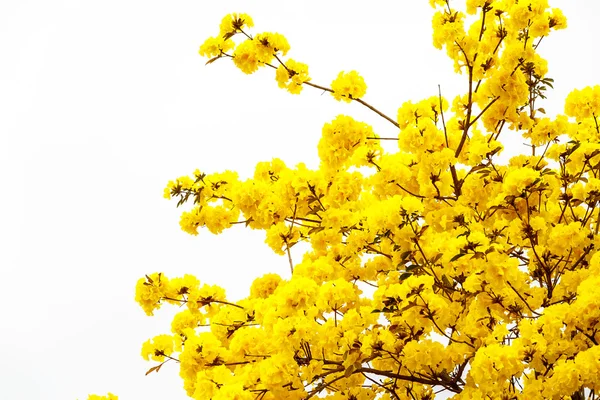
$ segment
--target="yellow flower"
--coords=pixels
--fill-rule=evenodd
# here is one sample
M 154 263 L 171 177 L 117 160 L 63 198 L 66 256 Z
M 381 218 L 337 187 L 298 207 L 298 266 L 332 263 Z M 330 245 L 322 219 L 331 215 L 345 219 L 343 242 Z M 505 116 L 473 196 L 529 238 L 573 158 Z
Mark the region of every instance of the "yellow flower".
M 189 234 L 194 235 L 198 234 L 197 228 L 205 225 L 204 214 L 202 208 L 196 207 L 188 212 L 183 212 L 180 218 L 180 226 L 183 231 Z
M 213 207 L 203 207 L 204 217 L 204 222 L 209 231 L 214 234 L 220 234 L 225 228 L 230 228 L 233 222 L 237 222 L 240 212 L 238 208 L 229 206 L 220 205 Z
M 253 298 L 266 298 L 270 296 L 275 290 L 281 282 L 282 280 L 279 275 L 270 273 L 271 274 L 266 274 L 261 277 L 254 280 L 251 287 L 250 291 Z
M 251 74 L 257 71 L 260 65 L 261 65 L 261 61 L 255 40 L 247 39 L 236 47 L 233 56 L 233 61 L 236 66 L 243 72 L 247 74 Z
M 153 315 L 153 311 L 160 308 L 161 304 L 160 303 L 161 299 L 166 296 L 166 293 L 170 291 L 169 279 L 161 273 L 155 273 L 148 275 L 144 278 L 139 279 L 136 285 L 135 300 L 140 305 L 147 315 Z
M 336 100 L 340 101 L 343 100 L 350 103 L 352 99 L 357 99 L 362 97 L 365 95 L 367 87 L 362 77 L 355 71 L 351 71 L 347 73 L 343 71 L 338 74 L 336 79 L 331 84 L 332 94 Z
M 254 41 L 256 41 L 259 54 L 261 61 L 266 62 L 270 62 L 274 58 L 274 54 L 280 53 L 285 56 L 289 50 L 290 46 L 287 40 L 283 35 L 276 33 L 265 32 L 265 33 L 258 34 L 254 37 Z
M 550 229 L 548 244 L 554 254 L 561 255 L 565 254 L 570 250 L 579 248 L 586 239 L 587 233 L 581 229 L 581 225 L 577 222 L 572 222 L 568 224 L 557 224 Z
M 540 177 L 540 172 L 530 168 L 516 168 L 509 171 L 503 182 L 503 191 L 506 196 L 518 196 L 527 188 L 531 187 Z
M 273 273 L 254 280 L 248 297 L 229 303 L 222 287 L 203 284 L 190 275 L 170 280 L 160 274 L 150 275 L 136 284 L 136 300 L 149 315 L 163 304 L 185 306 L 171 320 L 171 335 L 160 335 L 142 345 L 142 357 L 162 362 L 176 352 L 186 394 L 197 399 L 303 399 L 309 396 L 371 400 L 389 395 L 384 389 L 395 385 L 392 374 L 378 386 L 365 386 L 365 368 L 421 379 L 423 383 L 398 380 L 397 391 L 418 398 L 431 398 L 440 385 L 460 393 L 455 397 L 474 399 L 512 397 L 536 399 L 570 397 L 581 388 L 599 390 L 600 350 L 593 346 L 600 314 L 596 287 L 600 286 L 600 239 L 597 234 L 600 185 L 597 170 L 600 153 L 600 85 L 573 91 L 565 101 L 565 115 L 546 119 L 538 100 L 552 81 L 546 78 L 548 63 L 536 52 L 540 38 L 567 26 L 561 11 L 549 8 L 547 0 L 467 0 L 459 8 L 474 17 L 468 17 L 447 0 L 429 0 L 436 9 L 432 24 L 434 46 L 445 49 L 456 70 L 468 81 L 467 91 L 447 100 L 438 95 L 402 104 L 396 115 L 399 131 L 379 137 L 370 125 L 343 115 L 324 125 L 317 149 L 320 163 L 314 170 L 301 163 L 292 168 L 277 158 L 257 164 L 253 175 L 242 182 L 233 171 L 209 174 L 199 172 L 168 182 L 163 195 L 190 206 L 181 215 L 181 229 L 195 235 L 202 226 L 217 235 L 241 217 L 248 228 L 266 231 L 266 244 L 278 255 L 299 243 L 292 276 L 288 281 Z M 207 57 L 231 56 L 235 65 L 249 75 L 266 63 L 275 68 L 277 86 L 297 95 L 310 79 L 307 65 L 283 57 L 291 48 L 283 35 L 269 32 L 243 36 L 236 48 L 231 38 L 254 24 L 246 14 L 230 14 L 222 20 L 219 36 L 205 40 L 199 52 Z M 357 71 L 341 72 L 331 84 L 333 98 L 347 102 L 364 97 L 367 85 Z M 509 131 L 528 139 L 534 151 L 504 160 L 500 157 Z
M 565 112 L 568 116 L 575 117 L 578 121 L 595 116 L 596 118 L 600 118 L 600 84 L 593 87 L 589 87 L 579 90 L 573 90 L 567 97 L 565 101 Z
M 464 22 L 465 16 L 463 12 L 449 13 L 446 11 L 437 11 L 432 19 L 433 35 L 433 43 L 436 48 L 441 49 L 447 44 L 449 53 L 454 48 L 458 49 L 455 43 L 460 42 L 466 35 L 464 28 Z
M 298 242 L 300 236 L 297 229 L 284 222 L 279 222 L 267 230 L 267 235 L 265 241 L 274 252 L 281 255 L 285 254 L 285 251 Z
M 475 14 L 477 8 L 482 7 L 486 6 L 484 5 L 488 5 L 492 2 L 489 0 L 467 0 L 466 3 L 466 9 L 468 14 Z
M 357 121 L 348 116 L 342 115 L 338 115 L 331 123 L 327 123 L 323 126 L 321 138 L 318 145 L 318 153 L 324 167 L 334 169 L 338 169 L 343 166 L 357 149 L 361 145 L 365 143 L 368 137 L 372 137 L 374 134 L 371 126 L 365 123 Z
M 153 359 L 152 360 L 161 362 L 165 360 L 165 356 L 169 356 L 173 353 L 174 347 L 173 337 L 169 335 L 159 335 L 150 340 L 147 341 L 143 344 L 141 353 L 143 358 L 147 360 Z
M 332 310 L 345 312 L 349 308 L 353 306 L 354 302 L 358 301 L 358 298 L 356 289 L 352 283 L 348 282 L 344 279 L 338 279 L 333 281 L 327 282 L 322 285 L 319 290 L 319 296 L 316 303 L 317 307 L 325 312 L 331 312 Z
M 293 94 L 299 94 L 303 88 L 303 83 L 311 80 L 308 74 L 308 66 L 304 64 L 291 59 L 288 59 L 285 64 L 286 65 L 280 64 L 276 71 L 276 80 L 280 88 L 284 88 Z
M 253 27 L 254 25 L 252 18 L 248 15 L 244 13 L 233 13 L 225 16 L 222 20 L 220 26 L 220 31 L 219 35 L 222 37 L 226 37 L 230 35 L 238 32 L 248 27 Z
M 561 29 L 565 29 L 567 26 L 567 20 L 561 10 L 557 8 L 553 8 L 552 13 L 549 18 L 549 26 L 554 29 L 558 30 Z
M 541 231 L 546 229 L 546 221 L 543 217 L 539 216 L 538 216 L 531 218 L 530 223 L 531 226 L 534 231 Z
M 224 53 L 230 50 L 235 46 L 234 42 L 230 39 L 224 40 L 223 37 L 209 37 L 200 47 L 199 51 L 199 55 L 210 58 L 222 55 Z
M 204 315 L 196 312 L 192 312 L 190 309 L 186 309 L 176 314 L 175 315 L 171 323 L 171 330 L 173 333 L 181 335 L 184 330 L 191 328 L 196 328 L 200 324 L 204 323 Z

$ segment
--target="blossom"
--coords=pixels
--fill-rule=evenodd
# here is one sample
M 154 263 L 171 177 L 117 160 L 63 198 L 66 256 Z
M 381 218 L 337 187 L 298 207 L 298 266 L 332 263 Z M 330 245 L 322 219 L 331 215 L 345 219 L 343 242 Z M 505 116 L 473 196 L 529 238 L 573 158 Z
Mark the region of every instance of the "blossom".
M 254 23 L 251 17 L 244 13 L 234 13 L 224 16 L 220 24 L 219 35 L 225 38 L 246 28 L 247 27 L 253 27 Z
M 285 64 L 280 64 L 276 71 L 276 80 L 280 88 L 284 88 L 293 94 L 298 94 L 302 91 L 303 83 L 311 80 L 308 74 L 308 65 L 296 61 L 292 59 L 288 59 Z
M 355 71 L 351 71 L 347 73 L 343 71 L 338 74 L 336 79 L 331 84 L 332 94 L 335 99 L 339 101 L 342 100 L 349 102 L 355 99 L 359 99 L 365 95 L 367 87 L 362 76 L 361 76 Z
M 437 10 L 433 18 L 433 45 L 446 51 L 458 73 L 468 80 L 467 91 L 447 100 L 440 93 L 400 105 L 394 121 L 374 107 L 359 101 L 398 128 L 390 137 L 380 137 L 369 124 L 341 114 L 324 124 L 317 148 L 320 164 L 313 169 L 302 162 L 293 167 L 276 158 L 258 163 L 251 177 L 242 180 L 232 171 L 208 174 L 197 171 L 167 182 L 163 195 L 183 207 L 179 226 L 190 235 L 217 234 L 232 226 L 264 231 L 266 245 L 281 258 L 285 272 L 274 271 L 254 280 L 246 298 L 230 300 L 222 286 L 203 284 L 192 275 L 170 278 L 156 272 L 137 281 L 136 300 L 149 316 L 164 304 L 183 307 L 171 320 L 171 334 L 158 335 L 142 344 L 142 357 L 159 362 L 177 360 L 186 393 L 196 399 L 303 399 L 309 397 L 372 399 L 389 396 L 390 388 L 413 398 L 432 398 L 436 389 L 452 389 L 459 398 L 562 398 L 583 389 L 600 390 L 597 379 L 600 369 L 598 339 L 600 267 L 598 225 L 600 134 L 597 124 L 600 112 L 600 85 L 573 91 L 565 101 L 565 114 L 550 118 L 536 103 L 553 81 L 545 76 L 549 67 L 537 50 L 541 38 L 567 25 L 560 10 L 550 9 L 546 0 L 518 1 L 466 0 L 466 15 L 444 0 L 429 0 Z M 232 49 L 233 64 L 249 75 L 263 66 L 274 67 L 277 85 L 296 95 L 310 82 L 307 65 L 285 57 L 291 48 L 283 35 L 270 32 L 251 34 L 252 21 L 246 14 L 230 14 L 221 21 L 220 36 L 208 39 L 201 47 L 200 54 L 215 58 Z M 366 83 L 356 71 L 341 72 L 330 86 L 334 98 L 348 102 L 359 99 L 366 94 Z M 500 157 L 508 135 L 522 135 L 533 148 L 504 162 Z M 381 145 L 383 139 L 397 139 L 397 147 Z M 366 374 L 378 381 L 378 385 L 365 385 Z

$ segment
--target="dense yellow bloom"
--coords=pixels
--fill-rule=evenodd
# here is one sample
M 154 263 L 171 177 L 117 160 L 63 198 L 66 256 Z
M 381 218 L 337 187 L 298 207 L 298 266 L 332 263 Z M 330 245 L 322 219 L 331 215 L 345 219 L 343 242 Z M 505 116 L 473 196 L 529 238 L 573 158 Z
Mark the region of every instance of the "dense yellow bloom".
M 273 33 L 267 32 L 256 35 L 253 41 L 257 42 L 257 47 L 259 54 L 261 58 L 264 62 L 270 62 L 274 58 L 274 54 L 281 53 L 284 57 L 290 49 L 290 46 L 286 38 L 282 35 L 278 33 Z
M 292 247 L 299 240 L 299 232 L 290 225 L 283 222 L 279 222 L 267 230 L 267 236 L 265 241 L 273 250 L 276 254 L 285 254 L 285 251 Z
M 143 344 L 141 353 L 143 358 L 147 360 L 151 359 L 155 361 L 164 361 L 166 356 L 170 356 L 173 352 L 174 346 L 173 341 L 173 337 L 166 335 L 159 335 L 150 340 L 147 341 Z
M 181 229 L 187 233 L 194 235 L 197 235 L 198 233 L 197 229 L 205 224 L 204 219 L 204 213 L 202 213 L 202 209 L 196 207 L 191 211 L 182 213 L 180 220 L 180 225 Z
M 568 121 L 565 116 L 559 115 L 553 121 L 549 118 L 542 118 L 538 119 L 536 124 L 528 131 L 523 134 L 523 137 L 530 139 L 532 144 L 536 146 L 541 146 L 553 141 L 561 135 L 568 133 Z
M 508 173 L 504 180 L 503 187 L 503 194 L 511 196 L 519 196 L 528 188 L 533 186 L 536 181 L 540 179 L 540 172 L 530 168 L 519 168 L 513 170 Z
M 280 276 L 276 274 L 267 274 L 259 278 L 255 279 L 251 287 L 251 296 L 255 298 L 268 298 L 275 290 L 282 280 Z
M 401 104 L 394 119 L 360 100 L 395 127 L 391 137 L 380 138 L 369 124 L 341 114 L 323 126 L 317 150 L 321 165 L 315 170 L 302 163 L 290 168 L 281 158 L 258 163 L 251 178 L 241 180 L 235 172 L 207 174 L 197 171 L 169 182 L 163 196 L 191 206 L 181 214 L 180 228 L 195 236 L 205 228 L 215 235 L 233 226 L 264 230 L 266 244 L 284 260 L 285 273 L 270 273 L 253 280 L 247 298 L 229 301 L 223 288 L 201 283 L 191 275 L 170 279 L 156 272 L 137 281 L 136 300 L 149 316 L 164 303 L 184 307 L 172 318 L 171 334 L 158 335 L 142 345 L 142 357 L 160 363 L 178 364 L 186 393 L 196 399 L 303 399 L 320 397 L 361 400 L 430 398 L 442 391 L 456 399 L 542 399 L 579 398 L 600 389 L 600 301 L 596 293 L 600 282 L 600 214 L 600 85 L 573 91 L 565 101 L 565 115 L 547 116 L 539 104 L 553 87 L 547 63 L 538 52 L 541 38 L 567 25 L 560 10 L 550 8 L 547 0 L 466 0 L 466 15 L 446 0 L 429 0 L 436 9 L 432 22 L 434 47 L 444 48 L 469 89 L 448 100 L 437 94 Z M 279 33 L 249 34 L 252 21 L 246 14 L 231 14 L 222 21 L 219 37 L 206 40 L 200 54 L 216 58 L 233 49 L 233 63 L 247 74 L 263 66 L 274 67 L 277 84 L 295 95 L 306 85 L 331 91 L 337 101 L 359 99 L 367 93 L 363 78 L 354 71 L 340 73 L 329 88 L 310 83 L 307 65 L 285 58 L 291 46 Z M 531 147 L 505 162 L 500 158 L 508 135 L 521 136 Z M 382 139 L 398 140 L 396 150 L 381 145 Z M 232 36 L 243 31 L 242 41 L 234 47 Z
M 343 279 L 339 279 L 334 281 L 329 281 L 319 288 L 319 296 L 317 300 L 316 305 L 319 309 L 328 312 L 335 310 L 336 312 L 340 310 L 344 312 L 353 307 L 358 300 L 357 292 L 355 286 Z
M 293 94 L 298 94 L 302 91 L 303 83 L 311 80 L 308 74 L 308 66 L 304 64 L 288 58 L 284 66 L 282 63 L 276 70 L 276 80 L 280 88 L 284 88 Z
M 261 52 L 259 52 L 259 48 L 256 41 L 249 39 L 243 42 L 236 47 L 233 56 L 233 61 L 236 66 L 246 74 L 250 74 L 256 72 L 263 61 L 261 58 Z M 266 62 L 271 61 L 267 59 Z
M 534 0 L 527 2 L 515 2 L 509 5 L 510 18 L 508 22 L 510 27 L 514 29 L 515 31 L 521 29 L 526 28 L 532 21 L 536 21 L 544 17 L 544 12 L 548 7 L 548 2 L 545 0 Z
M 221 233 L 225 229 L 230 227 L 231 223 L 236 222 L 238 218 L 239 214 L 239 209 L 220 205 L 221 206 L 209 207 L 204 208 L 205 213 L 205 217 L 204 222 L 206 226 L 210 232 L 216 234 Z
M 336 79 L 331 84 L 332 94 L 337 101 L 343 100 L 349 103 L 353 99 L 359 99 L 365 95 L 367 87 L 363 78 L 355 71 L 351 71 L 347 73 L 343 71 L 338 74 Z
M 220 27 L 220 32 L 219 34 L 222 38 L 238 32 L 248 27 L 253 27 L 254 23 L 251 17 L 244 13 L 233 13 L 224 17 L 221 22 Z
M 587 87 L 581 90 L 573 90 L 567 97 L 565 103 L 565 113 L 569 116 L 575 117 L 577 120 L 581 120 L 589 118 L 600 118 L 600 84 L 593 87 Z
M 229 39 L 226 40 L 221 37 L 210 37 L 200 46 L 199 53 L 202 56 L 209 57 L 214 57 L 219 56 L 234 48 L 235 44 L 234 44 L 233 40 Z
M 477 8 L 481 8 L 481 7 L 494 5 L 494 1 L 486 0 L 467 0 L 466 3 L 466 9 L 468 14 L 475 14 L 477 10 Z M 442 4 L 443 6 L 446 4 Z
M 181 335 L 186 329 L 191 328 L 196 328 L 200 325 L 204 323 L 204 315 L 193 311 L 189 309 L 185 309 L 174 316 L 171 325 L 171 330 L 173 333 Z
M 361 145 L 366 145 L 367 138 L 374 135 L 372 128 L 367 124 L 355 120 L 348 116 L 342 115 L 338 115 L 331 123 L 327 123 L 323 126 L 321 139 L 318 145 L 319 156 L 324 166 L 328 168 L 337 169 L 343 166 L 351 157 L 355 151 L 359 149 Z
M 169 280 L 160 273 L 155 273 L 148 275 L 144 278 L 139 279 L 136 285 L 135 299 L 145 311 L 147 315 L 153 315 L 153 310 L 160 308 L 160 302 L 169 289 Z
M 565 29 L 567 26 L 567 22 L 566 18 L 560 9 L 556 8 L 553 8 L 551 13 L 549 17 L 549 23 L 550 27 L 557 30 L 560 29 Z
M 433 36 L 433 43 L 436 48 L 441 49 L 445 45 L 455 46 L 453 45 L 457 40 L 461 40 L 465 35 L 464 24 L 465 15 L 461 12 L 457 12 L 451 14 L 446 11 L 439 11 L 434 14 L 434 17 L 432 23 L 434 33 Z M 448 50 L 450 53 L 450 48 Z

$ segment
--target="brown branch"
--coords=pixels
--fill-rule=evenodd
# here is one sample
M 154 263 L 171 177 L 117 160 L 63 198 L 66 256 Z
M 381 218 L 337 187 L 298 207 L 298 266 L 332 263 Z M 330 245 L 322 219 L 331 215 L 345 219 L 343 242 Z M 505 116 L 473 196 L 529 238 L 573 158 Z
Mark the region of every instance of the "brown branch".
M 428 385 L 440 385 L 451 391 L 455 393 L 459 393 L 462 391 L 458 384 L 454 383 L 445 382 L 436 380 L 423 378 L 415 376 L 398 374 L 393 372 L 380 370 L 371 368 L 362 367 L 358 369 L 357 368 L 356 372 L 363 373 L 369 373 L 383 376 L 400 380 Z
M 371 140 L 394 140 L 396 141 L 400 139 L 396 138 L 388 138 L 372 137 L 366 137 L 366 139 Z
M 537 312 L 532 309 L 528 303 L 522 296 L 513 286 L 508 280 L 507 282 L 508 286 L 515 292 L 520 299 L 524 302 L 527 307 L 533 314 L 537 316 L 541 316 L 542 314 Z
M 444 117 L 442 100 L 441 91 L 441 87 L 438 83 L 438 92 L 440 108 L 440 112 L 444 133 L 446 145 L 446 147 L 449 147 L 449 144 L 447 132 L 447 128 L 445 123 L 445 119 Z
M 415 197 L 423 199 L 426 197 L 424 196 L 413 193 L 410 191 L 406 189 L 402 186 L 396 182 L 396 185 L 407 193 Z
M 225 301 L 216 300 L 212 299 L 211 300 L 205 299 L 203 300 L 199 300 L 195 301 L 202 304 L 202 306 L 210 305 L 210 303 L 216 303 L 221 304 L 228 305 L 242 309 L 246 309 L 244 307 L 236 304 Z M 189 301 L 185 299 L 178 299 L 167 297 L 162 297 L 161 299 L 186 303 Z
M 488 110 L 499 98 L 499 96 L 496 96 L 491 102 L 487 104 L 481 112 L 470 122 L 470 126 L 471 126 Z
M 399 128 L 399 124 L 395 121 L 372 106 L 361 99 L 353 98 L 351 99 L 361 104 L 368 108 L 377 114 L 391 123 L 396 127 Z

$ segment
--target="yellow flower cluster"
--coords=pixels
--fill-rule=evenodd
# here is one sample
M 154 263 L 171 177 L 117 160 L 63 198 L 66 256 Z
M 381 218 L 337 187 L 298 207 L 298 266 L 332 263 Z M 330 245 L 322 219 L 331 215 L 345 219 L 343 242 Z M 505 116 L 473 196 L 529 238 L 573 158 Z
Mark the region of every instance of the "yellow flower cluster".
M 219 37 L 225 37 L 236 34 L 246 28 L 250 28 L 254 26 L 254 22 L 250 16 L 244 13 L 234 13 L 224 16 L 219 27 Z
M 582 120 L 590 118 L 597 120 L 600 116 L 600 84 L 593 87 L 588 87 L 581 90 L 575 90 L 567 96 L 565 104 L 565 113 L 569 116 L 574 117 L 579 120 Z
M 314 170 L 301 163 L 292 168 L 279 159 L 258 163 L 251 179 L 241 179 L 232 171 L 208 174 L 198 171 L 169 182 L 164 197 L 189 205 L 179 221 L 183 230 L 195 236 L 202 227 L 215 234 L 238 224 L 265 231 L 266 244 L 289 263 L 291 277 L 267 274 L 252 283 L 249 296 L 234 303 L 219 286 L 201 285 L 196 277 L 169 278 L 161 273 L 146 275 L 136 285 L 136 300 L 149 316 L 165 303 L 185 307 L 173 318 L 170 334 L 158 335 L 142 345 L 142 357 L 158 363 L 148 372 L 157 371 L 166 363 L 178 364 L 186 393 L 194 399 L 430 399 L 441 390 L 457 399 L 534 399 L 593 398 L 600 389 L 600 302 L 596 289 L 600 283 L 600 123 L 600 86 L 574 91 L 566 100 L 565 115 L 543 117 L 540 103 L 552 87 L 546 62 L 538 53 L 541 38 L 567 26 L 563 14 L 543 0 L 466 0 L 466 16 L 445 0 L 430 0 L 436 10 L 433 20 L 433 44 L 445 50 L 467 82 L 467 91 L 448 101 L 439 94 L 401 105 L 394 120 L 362 100 L 358 101 L 393 124 L 397 137 L 381 138 L 370 125 L 342 114 L 324 125 L 318 146 L 319 168 Z M 223 20 L 218 39 L 210 38 L 200 50 L 206 57 L 220 57 L 231 50 L 234 63 L 247 74 L 276 61 L 276 79 L 280 87 L 297 94 L 309 80 L 306 64 L 281 59 L 290 49 L 284 37 L 273 32 L 250 36 L 246 31 L 253 21 L 245 14 L 232 14 Z M 357 72 L 341 73 L 328 90 L 337 100 L 360 100 L 367 88 Z M 513 157 L 506 163 L 499 162 L 507 129 L 529 141 L 531 153 Z M 398 151 L 384 151 L 381 139 L 398 140 Z M 302 241 L 306 250 L 301 257 L 290 250 Z M 237 45 L 231 43 L 233 36 L 242 33 L 246 39 Z
M 230 57 L 235 65 L 244 73 L 251 74 L 257 71 L 260 67 L 268 66 L 276 70 L 276 80 L 280 88 L 286 89 L 293 94 L 299 94 L 302 90 L 303 84 L 311 80 L 308 74 L 308 68 L 306 64 L 289 59 L 284 62 L 283 58 L 291 49 L 286 37 L 278 33 L 265 32 L 257 34 L 253 37 L 246 31 L 254 25 L 253 20 L 245 13 L 233 13 L 224 17 L 220 25 L 219 35 L 215 37 L 209 37 L 200 47 L 199 54 L 210 59 L 207 63 L 211 63 L 222 57 Z M 242 35 L 245 39 L 236 44 L 232 38 Z M 279 63 L 277 67 L 273 62 Z
M 235 45 L 232 39 L 228 39 L 226 40 L 222 37 L 209 37 L 201 46 L 198 53 L 202 56 L 210 58 L 214 57 L 218 57 L 227 52 L 233 49 Z
M 355 71 L 351 71 L 346 74 L 343 70 L 331 84 L 332 94 L 335 99 L 339 101 L 343 100 L 350 103 L 352 99 L 357 99 L 362 97 L 365 95 L 367 87 L 362 77 Z
M 143 344 L 142 349 L 142 356 L 145 360 L 164 361 L 166 357 L 170 356 L 173 352 L 173 338 L 168 335 L 159 335 L 148 341 Z
M 307 82 L 311 81 L 307 65 L 292 59 L 282 60 L 291 48 L 287 40 L 282 34 L 268 32 L 256 34 L 253 38 L 246 29 L 254 26 L 253 20 L 246 14 L 240 13 L 234 13 L 224 17 L 221 23 L 218 37 L 209 37 L 200 47 L 199 54 L 210 59 L 207 63 L 211 63 L 222 57 L 230 57 L 235 65 L 244 73 L 251 74 L 257 71 L 260 67 L 267 66 L 276 69 L 275 78 L 279 87 L 285 89 L 293 94 L 299 94 Z M 364 96 L 367 88 L 363 78 L 355 71 L 346 72 L 342 71 L 331 84 L 331 88 L 327 88 L 316 85 L 312 85 L 330 92 L 336 100 L 350 102 Z M 237 44 L 233 41 L 233 37 L 241 33 L 246 39 Z M 275 61 L 277 65 L 273 65 Z
M 363 150 L 377 154 L 381 149 L 375 146 L 373 140 L 367 139 L 375 136 L 371 126 L 365 123 L 357 121 L 351 117 L 343 115 L 339 115 L 330 123 L 326 123 L 322 130 L 322 135 L 318 145 L 319 156 L 321 160 L 323 169 L 330 169 L 337 170 L 344 167 L 354 166 L 369 165 Z M 353 157 L 357 152 L 359 159 Z
M 302 84 L 310 80 L 308 73 L 308 67 L 306 64 L 298 62 L 292 59 L 287 59 L 286 65 L 280 64 L 276 71 L 276 80 L 280 88 L 284 88 L 293 94 L 299 94 L 302 89 Z

